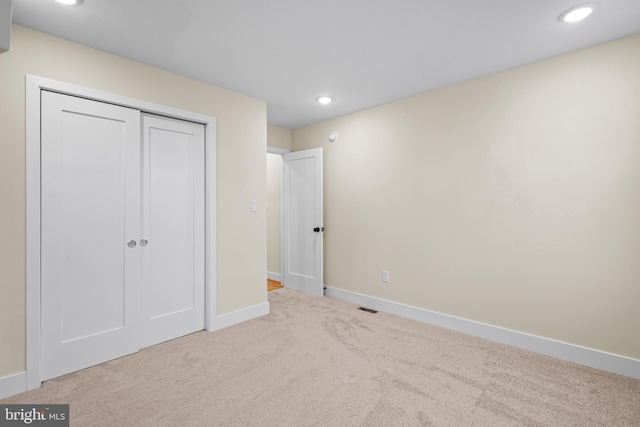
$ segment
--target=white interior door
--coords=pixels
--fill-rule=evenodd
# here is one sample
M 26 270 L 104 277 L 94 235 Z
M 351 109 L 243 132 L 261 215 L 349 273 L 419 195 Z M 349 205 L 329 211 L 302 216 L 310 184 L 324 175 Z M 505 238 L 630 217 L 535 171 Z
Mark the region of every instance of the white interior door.
M 203 329 L 205 325 L 205 271 L 204 267 L 205 231 L 205 188 L 204 125 L 143 114 L 143 181 L 143 252 L 143 348 Z
M 49 379 L 137 351 L 139 347 L 141 300 L 141 253 L 139 246 L 127 247 L 127 241 L 137 241 L 140 230 L 140 112 L 136 110 L 49 92 L 42 92 L 41 185 L 41 256 L 42 380 Z
M 323 163 L 322 148 L 307 150 L 284 154 L 284 174 L 283 181 L 284 195 L 284 285 L 289 288 L 320 296 L 323 295 L 323 190 Z

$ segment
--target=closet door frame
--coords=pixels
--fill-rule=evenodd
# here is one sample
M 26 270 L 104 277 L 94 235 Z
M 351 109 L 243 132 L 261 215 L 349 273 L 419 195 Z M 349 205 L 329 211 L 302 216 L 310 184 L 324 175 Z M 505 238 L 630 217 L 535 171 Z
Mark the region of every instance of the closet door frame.
M 26 319 L 26 390 L 37 388 L 41 385 L 41 249 L 40 245 L 41 237 L 41 91 L 49 91 L 122 106 L 157 115 L 199 123 L 205 125 L 205 328 L 209 332 L 220 328 L 216 319 L 217 296 L 216 287 L 216 123 L 215 117 L 192 112 L 145 101 L 100 91 L 27 74 L 26 79 Z

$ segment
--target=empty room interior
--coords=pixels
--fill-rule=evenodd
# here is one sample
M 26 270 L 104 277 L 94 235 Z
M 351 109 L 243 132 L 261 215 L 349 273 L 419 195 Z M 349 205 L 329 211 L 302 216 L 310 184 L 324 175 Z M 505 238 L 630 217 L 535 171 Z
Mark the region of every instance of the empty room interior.
M 640 4 L 637 0 L 447 1 L 424 0 L 339 2 L 148 0 L 0 0 L 0 408 L 0 425 L 46 405 L 67 405 L 70 425 L 617 425 L 640 426 Z

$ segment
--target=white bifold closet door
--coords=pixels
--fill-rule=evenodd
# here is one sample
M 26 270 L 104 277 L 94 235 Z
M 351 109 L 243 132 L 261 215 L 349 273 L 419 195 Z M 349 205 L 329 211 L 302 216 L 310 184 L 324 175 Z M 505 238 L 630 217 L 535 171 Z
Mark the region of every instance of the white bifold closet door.
M 204 258 L 205 236 L 205 204 L 204 125 L 148 115 L 143 115 L 143 208 L 142 237 L 149 243 L 143 250 L 143 321 L 142 348 L 205 328 L 205 277 Z
M 204 325 L 204 134 L 202 125 L 143 115 L 137 110 L 50 92 L 42 92 L 41 153 L 41 345 L 42 380 L 46 380 L 126 355 L 150 345 L 203 329 Z

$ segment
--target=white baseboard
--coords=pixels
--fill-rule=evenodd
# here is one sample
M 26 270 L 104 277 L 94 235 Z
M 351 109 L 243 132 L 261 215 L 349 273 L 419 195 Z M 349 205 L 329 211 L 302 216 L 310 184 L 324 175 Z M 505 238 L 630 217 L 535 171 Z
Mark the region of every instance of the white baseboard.
M 2 399 L 21 393 L 25 392 L 27 390 L 26 379 L 26 371 L 6 376 L 0 378 L 0 399 Z
M 637 379 L 640 379 L 640 360 L 601 351 L 534 335 L 457 317 L 349 291 L 327 286 L 325 295 L 366 307 L 386 312 L 407 318 L 427 323 L 528 350 L 565 360 Z
M 268 301 L 263 303 L 259 304 L 242 309 L 215 317 L 211 322 L 209 332 L 221 329 L 240 323 L 269 314 L 270 310 L 270 305 Z
M 269 272 L 267 272 L 267 278 L 275 281 L 282 282 L 281 275 L 281 274 Z

